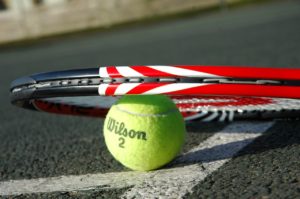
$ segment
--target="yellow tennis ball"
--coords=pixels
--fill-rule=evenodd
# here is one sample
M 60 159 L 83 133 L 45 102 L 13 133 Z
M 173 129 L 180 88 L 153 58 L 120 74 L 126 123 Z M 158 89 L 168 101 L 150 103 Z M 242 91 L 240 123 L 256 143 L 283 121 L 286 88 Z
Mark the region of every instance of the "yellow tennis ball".
M 146 171 L 156 169 L 170 162 L 180 151 L 185 139 L 185 124 L 181 114 L 171 99 L 162 95 L 127 95 L 120 99 L 116 104 L 112 106 L 107 115 L 104 124 L 104 136 L 107 147 L 116 160 L 117 160 L 125 166 L 133 170 Z

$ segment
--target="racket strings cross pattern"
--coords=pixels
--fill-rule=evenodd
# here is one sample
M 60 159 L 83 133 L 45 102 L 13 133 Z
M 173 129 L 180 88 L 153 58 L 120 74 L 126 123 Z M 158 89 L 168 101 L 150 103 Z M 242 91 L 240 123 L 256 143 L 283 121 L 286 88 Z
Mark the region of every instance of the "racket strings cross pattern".
M 230 121 L 242 119 L 298 118 L 300 111 L 300 69 L 294 68 L 270 68 L 226 66 L 196 66 L 183 65 L 179 66 L 109 66 L 97 68 L 81 69 L 42 73 L 20 78 L 11 83 L 11 103 L 17 106 L 33 110 L 61 114 L 76 115 L 96 117 L 105 117 L 109 109 L 119 96 L 131 94 L 141 95 L 162 94 L 170 96 L 176 104 L 186 121 L 198 120 L 203 121 Z

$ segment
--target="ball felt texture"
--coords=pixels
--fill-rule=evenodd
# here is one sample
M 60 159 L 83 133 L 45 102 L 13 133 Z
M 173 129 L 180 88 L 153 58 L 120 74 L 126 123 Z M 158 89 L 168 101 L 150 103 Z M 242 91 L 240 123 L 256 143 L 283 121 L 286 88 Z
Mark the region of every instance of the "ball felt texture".
M 127 95 L 120 99 L 116 104 L 112 106 L 107 115 L 104 124 L 104 136 L 107 147 L 113 157 L 125 166 L 133 170 L 144 171 L 154 170 L 170 162 L 179 153 L 184 142 L 186 132 L 183 117 L 171 99 L 166 96 L 160 95 Z

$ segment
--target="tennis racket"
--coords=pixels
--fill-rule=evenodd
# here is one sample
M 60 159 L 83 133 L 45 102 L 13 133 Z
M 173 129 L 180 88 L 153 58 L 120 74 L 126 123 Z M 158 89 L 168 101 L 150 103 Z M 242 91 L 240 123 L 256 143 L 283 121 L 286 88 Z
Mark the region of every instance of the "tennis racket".
M 225 66 L 196 66 L 182 65 L 180 66 L 109 66 L 97 68 L 71 70 L 42 73 L 20 78 L 12 82 L 10 91 L 12 104 L 28 109 L 53 113 L 99 117 L 104 117 L 112 104 L 117 100 L 119 96 L 130 94 L 148 95 L 153 94 L 163 94 L 171 97 L 187 121 L 195 120 L 206 121 L 230 121 L 242 119 L 298 118 L 300 114 L 300 69 L 292 68 L 269 68 Z

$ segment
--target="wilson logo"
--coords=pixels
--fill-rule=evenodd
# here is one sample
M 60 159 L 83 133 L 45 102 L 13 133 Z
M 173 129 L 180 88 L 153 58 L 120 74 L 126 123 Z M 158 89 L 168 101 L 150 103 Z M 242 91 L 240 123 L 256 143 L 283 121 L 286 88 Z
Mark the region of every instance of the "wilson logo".
M 135 129 L 129 129 L 125 126 L 124 122 L 120 122 L 115 119 L 111 117 L 108 118 L 107 127 L 106 125 L 107 130 L 111 132 L 121 136 L 126 137 L 133 139 L 145 140 L 145 141 L 147 140 L 146 133 L 146 132 L 134 130 Z

